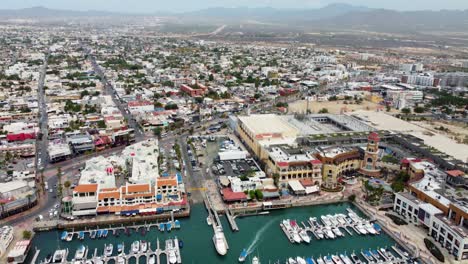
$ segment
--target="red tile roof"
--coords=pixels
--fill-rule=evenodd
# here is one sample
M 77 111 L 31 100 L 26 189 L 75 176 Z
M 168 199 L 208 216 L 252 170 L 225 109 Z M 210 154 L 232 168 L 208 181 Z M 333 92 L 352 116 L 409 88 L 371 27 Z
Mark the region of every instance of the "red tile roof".
M 247 197 L 245 193 L 243 192 L 233 192 L 231 188 L 225 188 L 222 190 L 223 198 L 224 200 L 230 202 L 239 201 L 243 201 L 247 200 Z
M 82 193 L 97 192 L 98 186 L 98 184 L 81 184 L 77 186 L 76 186 L 73 191 L 78 193 Z
M 456 177 L 463 176 L 464 174 L 464 172 L 459 170 L 448 170 L 450 171 L 446 171 L 446 172 L 449 176 Z

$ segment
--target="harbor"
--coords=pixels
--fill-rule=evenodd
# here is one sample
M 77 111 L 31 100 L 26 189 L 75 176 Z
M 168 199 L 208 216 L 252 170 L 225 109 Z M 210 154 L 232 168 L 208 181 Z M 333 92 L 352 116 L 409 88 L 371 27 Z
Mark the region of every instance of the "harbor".
M 314 238 L 318 240 L 323 239 L 336 239 L 344 237 L 346 235 L 360 235 L 364 236 L 369 235 L 379 235 L 382 230 L 379 224 L 370 221 L 357 215 L 352 209 L 348 208 L 347 210 L 347 214 L 321 215 L 319 220 L 315 217 L 311 217 L 305 221 L 301 221 L 299 225 L 296 220 L 285 219 L 281 221 L 280 226 L 286 236 L 291 243 L 299 243 L 304 242 L 308 244 L 311 242 L 311 238 Z
M 254 256 L 259 256 L 261 263 L 275 262 L 284 263 L 290 258 L 299 256 L 305 259 L 309 257 L 315 260 L 321 257 L 354 252 L 362 262 L 368 263 L 360 252 L 371 249 L 377 250 L 381 248 L 390 250 L 397 242 L 383 231 L 378 235 L 346 235 L 339 239 L 313 239 L 309 245 L 303 243 L 292 245 L 289 240 L 284 238 L 284 233 L 278 226 L 283 219 L 297 219 L 298 223 L 305 222 L 311 217 L 319 219 L 323 215 L 348 214 L 348 209 L 352 210 L 360 217 L 366 217 L 358 208 L 347 202 L 335 204 L 321 205 L 272 211 L 267 215 L 250 216 L 235 219 L 240 231 L 232 231 L 226 216 L 221 216 L 209 215 L 206 207 L 202 204 L 196 204 L 192 206 L 192 215 L 188 218 L 180 219 L 181 229 L 174 229 L 170 232 L 166 231 L 160 231 L 158 225 L 153 224 L 143 232 L 141 225 L 138 232 L 133 227 L 131 233 L 126 234 L 120 226 L 120 234 L 117 238 L 110 227 L 106 238 L 91 239 L 88 232 L 83 240 L 77 239 L 78 230 L 74 231 L 74 240 L 67 242 L 60 239 L 63 231 L 53 231 L 37 233 L 33 241 L 33 247 L 27 259 L 32 260 L 35 254 L 34 247 L 40 250 L 36 264 L 60 248 L 70 250 L 66 261 L 72 261 L 76 250 L 82 245 L 87 245 L 89 258 L 97 250 L 97 256 L 102 256 L 105 248 L 105 244 L 113 243 L 115 247 L 122 242 L 125 246 L 125 252 L 129 252 L 131 245 L 134 241 L 146 241 L 151 244 L 151 249 L 156 251 L 156 241 L 160 240 L 162 242 L 175 237 L 183 241 L 183 248 L 180 248 L 180 256 L 182 261 L 186 263 L 237 263 L 239 255 L 244 248 L 248 253 L 246 263 L 250 263 Z M 224 237 L 229 248 L 224 255 L 219 254 L 215 247 L 213 239 L 216 229 L 213 224 L 222 228 Z M 150 263 L 147 255 L 141 255 L 138 259 L 139 264 Z M 126 259 L 128 264 L 133 264 L 137 263 L 136 255 Z M 160 254 L 160 263 L 168 263 L 166 254 Z M 113 257 L 118 255 L 114 248 Z M 392 255 L 399 256 L 392 249 Z M 114 259 L 108 263 L 118 263 Z M 213 222 L 208 226 L 208 219 Z M 163 242 L 160 247 L 164 247 Z

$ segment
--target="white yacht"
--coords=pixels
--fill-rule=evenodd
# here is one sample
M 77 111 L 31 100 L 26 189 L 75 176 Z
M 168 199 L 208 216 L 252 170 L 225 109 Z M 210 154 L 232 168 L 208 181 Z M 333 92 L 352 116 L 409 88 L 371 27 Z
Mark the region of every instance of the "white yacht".
M 378 234 L 377 233 L 377 232 L 372 225 L 368 222 L 364 225 L 364 226 L 368 233 L 374 235 Z
M 221 228 L 219 227 L 217 227 L 215 233 L 213 237 L 213 242 L 217 251 L 219 255 L 226 255 L 227 251 L 227 245 L 225 237 L 223 232 Z
M 68 253 L 68 249 L 62 249 L 60 250 L 56 250 L 54 253 L 52 261 L 54 263 L 61 263 L 65 260 L 66 256 Z
M 113 244 L 109 244 L 105 246 L 104 255 L 108 257 L 112 255 L 113 251 Z
M 361 224 L 356 225 L 356 228 L 360 234 L 365 235 L 368 233 L 368 232 L 364 225 L 360 223 Z
M 169 253 L 168 257 L 169 263 L 173 264 L 177 263 L 177 257 L 175 251 L 176 250 L 170 250 Z
M 148 264 L 156 264 L 156 259 L 155 255 L 151 255 L 148 260 Z
M 77 250 L 76 250 L 74 259 L 77 260 L 81 260 L 85 258 L 86 248 L 84 245 L 80 245 Z
M 338 227 L 334 227 L 336 228 L 332 228 L 333 233 L 338 237 L 341 237 L 345 235 L 340 231 Z
M 131 246 L 131 249 L 132 253 L 136 254 L 137 253 L 139 252 L 140 248 L 140 246 L 139 241 L 134 241 Z
M 288 259 L 288 264 L 297 264 L 297 261 L 295 259 L 291 258 Z
M 327 227 L 329 226 L 325 227 L 323 231 L 324 231 L 325 235 L 330 239 L 334 239 L 336 238 L 334 233 L 332 231 L 331 227 Z
M 306 230 L 302 229 L 299 233 L 300 237 L 304 242 L 309 243 L 310 243 L 311 239 L 307 233 Z
M 148 243 L 145 241 L 141 241 L 140 244 L 140 251 L 144 253 L 147 251 L 148 247 Z
M 256 256 L 254 256 L 252 260 L 252 264 L 260 264 L 259 258 Z
M 307 263 L 304 258 L 300 257 L 296 257 L 296 260 L 297 264 L 307 264 Z

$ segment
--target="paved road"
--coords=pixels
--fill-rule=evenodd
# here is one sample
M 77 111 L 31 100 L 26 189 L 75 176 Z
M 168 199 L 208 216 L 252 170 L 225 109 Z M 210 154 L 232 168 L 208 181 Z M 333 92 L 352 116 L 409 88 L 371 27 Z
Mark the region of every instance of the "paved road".
M 117 94 L 115 90 L 107 79 L 100 66 L 97 64 L 96 59 L 89 48 L 85 48 L 86 52 L 88 56 L 91 61 L 93 68 L 95 72 L 100 78 L 104 86 L 104 94 L 111 96 L 115 104 L 122 114 L 126 119 L 129 127 L 134 129 L 135 133 L 135 141 L 141 141 L 145 136 L 144 132 L 143 132 L 138 124 L 132 115 L 128 111 L 127 106 L 121 103 L 118 97 L 117 99 Z

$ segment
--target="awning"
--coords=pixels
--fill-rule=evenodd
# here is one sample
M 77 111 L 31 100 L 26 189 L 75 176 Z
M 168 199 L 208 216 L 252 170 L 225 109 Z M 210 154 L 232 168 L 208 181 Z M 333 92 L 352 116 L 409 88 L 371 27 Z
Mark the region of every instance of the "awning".
M 313 186 L 309 186 L 305 188 L 306 195 L 307 194 L 309 194 L 319 192 L 320 190 L 319 186 L 315 185 Z

